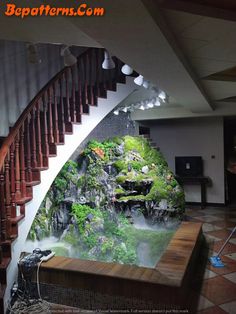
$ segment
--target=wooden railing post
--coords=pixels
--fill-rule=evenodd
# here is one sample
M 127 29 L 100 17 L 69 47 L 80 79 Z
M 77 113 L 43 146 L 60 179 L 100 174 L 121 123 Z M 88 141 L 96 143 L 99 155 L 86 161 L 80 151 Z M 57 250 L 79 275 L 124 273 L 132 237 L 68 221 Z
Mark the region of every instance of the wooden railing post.
M 15 194 L 16 190 L 15 183 L 15 150 L 14 143 L 13 143 L 10 148 L 10 173 L 11 191 L 11 218 L 17 217 L 16 216 L 16 198 Z
M 25 121 L 25 125 L 24 123 L 25 129 L 25 143 L 26 161 L 26 181 L 28 182 L 32 182 L 32 176 L 31 159 L 31 152 L 32 150 L 30 136 L 30 122 L 32 118 L 32 117 L 30 114 Z
M 5 187 L 5 180 L 4 169 L 3 166 L 1 170 L 0 168 L 0 212 L 1 222 L 0 220 L 1 228 L 1 233 L 0 237 L 2 243 L 3 242 L 6 240 L 6 216 L 5 199 L 5 190 L 4 185 Z
M 62 76 L 59 80 L 60 97 L 59 104 L 59 138 L 61 143 L 64 143 L 65 128 L 64 111 L 63 93 L 63 79 Z
M 53 129 L 53 124 L 52 107 L 52 90 L 50 87 L 47 92 L 48 100 L 48 109 L 47 113 L 48 119 L 47 118 L 48 128 L 48 138 L 49 146 L 53 144 L 54 144 Z
M 66 95 L 64 103 L 65 105 L 64 113 L 65 115 L 65 119 L 66 129 L 70 129 L 70 124 L 72 120 L 71 119 L 70 101 L 69 86 L 69 68 L 67 68 L 65 72 L 65 85 Z
M 16 195 L 16 201 L 20 200 L 21 198 L 21 191 L 20 174 L 20 164 L 19 147 L 19 133 L 18 133 L 15 140 L 15 177 Z
M 11 236 L 11 199 L 10 180 L 10 172 L 9 155 L 9 151 L 5 159 L 5 182 L 4 180 L 5 188 L 5 202 L 6 220 L 6 237 L 8 240 Z
M 31 151 L 31 161 L 32 169 L 36 169 L 37 165 L 37 158 L 36 139 L 36 131 L 35 131 L 37 124 L 37 122 L 35 114 L 36 109 L 35 106 L 32 110 L 31 114 L 30 129 L 29 133 L 30 133 Z
M 89 50 L 88 54 L 89 58 L 89 70 L 88 68 L 89 74 L 89 87 L 90 101 L 90 105 L 95 106 L 97 105 L 96 98 L 94 82 L 96 73 L 95 62 L 96 61 L 94 55 L 94 50 Z
M 59 131 L 58 118 L 58 114 L 57 99 L 56 90 L 57 92 L 56 85 L 56 84 L 55 81 L 52 88 L 53 92 L 53 108 L 52 106 L 53 112 L 53 126 L 54 126 L 53 130 L 54 142 L 58 144 L 60 142 L 59 135 Z
M 44 167 L 43 166 L 42 145 L 41 136 L 42 135 L 41 131 L 41 127 L 40 110 L 40 104 L 39 100 L 36 104 L 36 148 L 37 166 L 40 168 Z
M 43 165 L 48 168 L 49 149 L 48 138 L 48 133 L 47 114 L 47 108 L 46 95 L 44 94 L 42 98 L 43 107 L 43 111 L 41 117 L 41 135 L 42 147 L 43 161 Z
M 74 122 L 80 122 L 80 116 L 78 116 L 76 110 L 76 106 L 75 101 L 76 103 L 75 96 L 75 75 L 74 70 L 75 72 L 76 67 L 72 67 L 70 68 L 71 72 L 71 81 L 72 85 L 71 92 L 72 95 L 71 96 L 70 106 L 71 112 L 70 111 L 71 117 L 71 121 Z
M 21 198 L 24 199 L 26 198 L 26 189 L 25 172 L 25 159 L 24 142 L 24 124 L 23 124 L 20 131 L 20 176 L 21 194 Z

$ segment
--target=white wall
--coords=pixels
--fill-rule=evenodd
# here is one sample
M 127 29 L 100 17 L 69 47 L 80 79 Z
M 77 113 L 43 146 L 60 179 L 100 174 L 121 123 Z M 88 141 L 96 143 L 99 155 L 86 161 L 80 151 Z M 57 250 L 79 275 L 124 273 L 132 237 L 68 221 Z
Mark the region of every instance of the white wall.
M 156 142 L 173 172 L 175 172 L 175 156 L 202 156 L 204 164 L 204 175 L 209 176 L 212 180 L 212 187 L 207 187 L 207 202 L 212 203 L 224 203 L 224 161 L 223 118 L 203 118 L 201 119 L 191 119 L 159 120 L 150 126 L 152 139 Z M 185 186 L 186 201 L 193 202 L 200 202 L 200 186 Z M 215 155 L 215 159 L 211 157 Z
M 8 134 L 9 126 L 13 125 L 23 110 L 38 92 L 63 66 L 63 61 L 60 55 L 60 46 L 47 44 L 39 45 L 39 52 L 42 60 L 42 64 L 29 64 L 27 57 L 27 44 L 22 42 L 6 41 L 0 41 L 0 108 L 0 136 L 5 136 Z

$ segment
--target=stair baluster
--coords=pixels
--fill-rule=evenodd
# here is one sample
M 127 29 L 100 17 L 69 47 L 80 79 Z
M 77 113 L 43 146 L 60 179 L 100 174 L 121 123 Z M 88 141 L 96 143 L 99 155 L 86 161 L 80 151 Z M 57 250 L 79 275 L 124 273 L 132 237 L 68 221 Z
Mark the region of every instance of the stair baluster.
M 0 172 L 0 220 L 0 227 L 1 225 L 0 232 L 0 236 L 1 242 L 3 242 L 5 241 L 7 237 L 6 232 L 6 217 L 5 200 L 5 190 L 4 186 L 5 178 L 3 166 Z
M 52 108 L 53 124 L 53 130 L 54 142 L 55 144 L 59 144 L 60 142 L 59 135 L 58 112 L 57 96 L 56 92 L 57 93 L 56 83 L 54 82 L 52 90 L 53 94 L 53 104 Z
M 20 204 L 24 203 L 27 195 L 26 194 L 26 188 L 25 171 L 25 158 L 24 141 L 24 123 L 21 127 L 20 132 L 20 177 L 21 195 L 21 199 L 19 203 Z
M 36 129 L 36 149 L 37 167 L 39 169 L 43 169 L 43 156 L 42 151 L 41 130 L 40 113 L 40 103 L 38 100 L 36 103 Z
M 19 148 L 19 133 L 17 133 L 15 140 L 15 176 L 16 194 L 16 202 L 21 199 L 21 192 L 20 175 L 20 165 Z
M 25 121 L 25 130 L 26 134 L 25 138 L 25 142 L 26 160 L 26 182 L 32 182 L 32 176 L 31 159 L 31 149 L 32 151 L 30 136 L 30 127 L 31 115 L 29 115 Z
M 10 185 L 11 193 L 11 218 L 15 218 L 16 216 L 16 201 L 15 194 L 16 190 L 15 181 L 15 149 L 14 144 L 13 142 L 10 148 L 10 179 L 11 187 Z
M 36 141 L 36 132 L 35 128 L 37 124 L 35 112 L 36 112 L 36 107 L 32 108 L 30 126 L 29 130 L 31 146 L 31 163 L 33 171 L 35 168 L 36 170 L 37 165 L 37 161 L 36 154 L 37 156 Z M 35 178 L 32 179 L 35 180 Z
M 9 155 L 9 150 L 8 152 L 5 159 L 5 202 L 6 220 L 6 232 L 7 238 L 10 238 L 11 236 L 11 222 L 10 224 L 11 218 L 11 201 L 10 182 L 10 174 Z
M 52 90 L 50 87 L 47 92 L 47 97 L 48 101 L 47 106 L 48 106 L 47 115 L 48 135 L 49 153 L 56 155 L 56 146 L 54 142 L 53 129 L 54 126 L 53 125 L 52 107 Z

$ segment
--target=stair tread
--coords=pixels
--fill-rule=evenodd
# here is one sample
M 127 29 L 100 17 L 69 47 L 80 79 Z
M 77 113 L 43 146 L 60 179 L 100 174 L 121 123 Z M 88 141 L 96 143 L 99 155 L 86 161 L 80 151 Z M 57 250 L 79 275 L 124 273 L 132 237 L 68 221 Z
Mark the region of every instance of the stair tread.
M 26 203 L 32 200 L 32 197 L 30 196 L 28 197 L 22 198 L 18 200 L 16 200 L 16 204 L 17 204 L 21 205 Z
M 19 216 L 12 218 L 11 219 L 12 224 L 16 224 L 24 218 L 26 216 L 24 214 L 20 214 Z
M 42 182 L 39 180 L 35 180 L 37 181 L 26 182 L 26 186 L 34 186 L 39 184 Z
M 2 261 L 0 264 L 0 269 L 6 269 L 10 263 L 11 259 L 10 257 L 4 257 L 3 256 Z
M 1 284 L 0 287 L 0 299 L 3 299 L 5 294 L 6 286 L 5 284 Z
M 41 167 L 35 167 L 35 170 L 43 171 L 48 170 L 48 167 L 43 166 Z

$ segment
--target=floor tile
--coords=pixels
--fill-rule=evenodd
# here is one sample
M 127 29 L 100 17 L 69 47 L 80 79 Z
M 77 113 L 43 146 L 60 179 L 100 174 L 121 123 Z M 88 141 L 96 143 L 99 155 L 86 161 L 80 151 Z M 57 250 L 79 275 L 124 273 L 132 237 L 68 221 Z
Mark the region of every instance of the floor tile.
M 236 245 L 232 243 L 228 242 L 224 249 L 223 248 L 222 255 L 231 254 L 236 252 Z M 222 241 L 216 241 L 211 243 L 210 246 L 210 247 L 213 251 L 218 252 L 221 248 L 222 246 L 225 242 L 225 240 L 220 240 Z M 207 236 L 209 236 L 208 233 Z
M 220 230 L 211 231 L 207 232 L 207 236 L 208 235 L 214 236 L 223 240 L 226 240 L 231 233 L 232 232 L 226 229 L 222 229 Z M 236 234 L 235 232 L 232 236 L 232 238 L 236 238 Z
M 218 227 L 225 228 L 234 227 L 235 225 L 236 224 L 229 219 L 224 219 L 226 220 L 218 221 L 214 222 L 214 225 Z
M 204 280 L 201 293 L 204 296 L 216 305 L 217 305 L 230 302 L 235 300 L 236 296 L 236 284 L 235 284 L 224 278 L 220 276 L 216 276 L 218 277 L 211 278 L 206 280 Z
M 218 241 L 223 241 L 221 239 L 210 235 L 206 233 L 205 234 L 205 238 L 207 242 L 208 243 L 212 243 Z
M 225 311 L 227 312 L 225 313 L 236 314 L 236 299 L 235 301 L 224 304 L 221 304 L 220 307 L 221 308 Z
M 226 254 L 226 256 L 234 260 L 235 262 L 236 260 L 236 253 L 228 253 L 230 254 Z
M 208 208 L 204 211 L 208 213 L 207 214 L 213 215 L 215 214 L 219 215 L 217 214 L 225 214 L 225 210 L 224 209 L 216 208 Z
M 229 242 L 236 245 L 236 238 L 233 238 L 229 240 Z
M 214 278 L 214 277 L 218 276 L 218 274 L 211 270 L 207 268 L 206 269 L 204 275 L 204 279 Z
M 236 284 L 236 272 L 235 272 L 228 274 L 222 276 L 225 278 Z
M 207 223 L 203 223 L 203 224 L 202 228 L 203 232 L 216 231 L 221 229 L 221 227 L 215 226 L 217 225 Z
M 214 306 L 205 310 L 200 311 L 197 313 L 202 314 L 223 314 L 228 313 L 224 311 L 224 310 L 217 306 Z
M 201 216 L 205 215 L 205 213 L 197 211 L 187 211 L 186 209 L 185 214 L 190 216 L 193 217 Z
M 214 306 L 214 304 L 205 297 L 201 295 L 199 298 L 198 307 L 198 311 L 203 310 L 210 307 Z
M 196 219 L 201 221 L 203 222 L 207 222 L 211 223 L 216 221 L 220 221 L 224 219 L 223 218 L 211 215 L 204 215 L 206 216 L 201 216 L 195 217 Z

